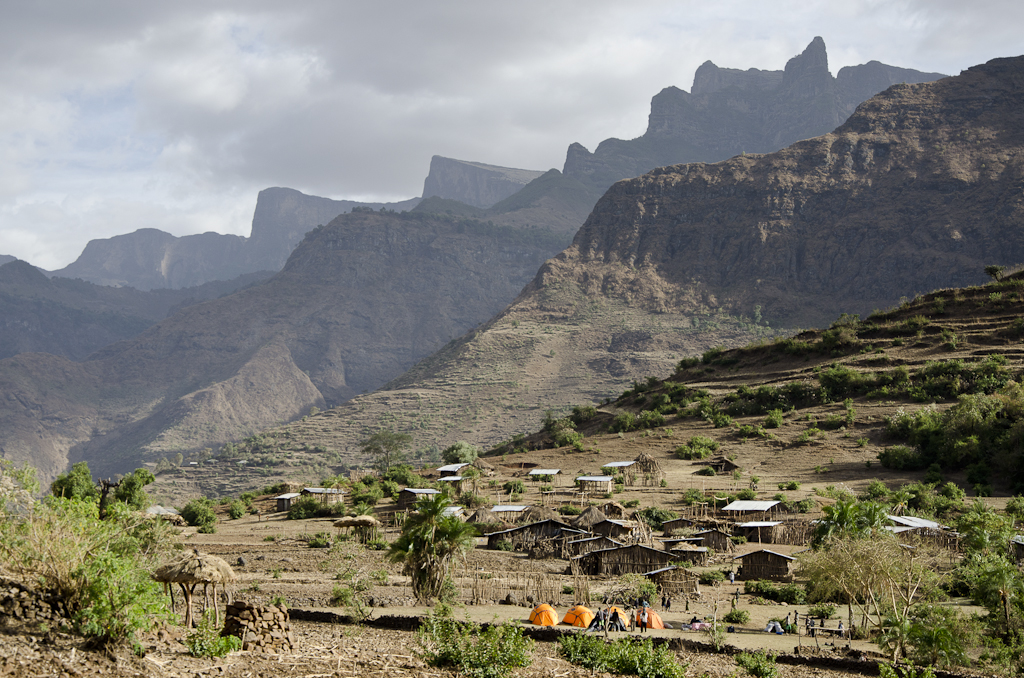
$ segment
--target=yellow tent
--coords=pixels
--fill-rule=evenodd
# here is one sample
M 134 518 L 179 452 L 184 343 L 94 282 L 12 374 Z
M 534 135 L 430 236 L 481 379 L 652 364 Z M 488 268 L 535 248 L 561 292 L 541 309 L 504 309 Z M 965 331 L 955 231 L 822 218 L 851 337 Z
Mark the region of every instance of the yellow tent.
M 562 623 L 568 624 L 579 627 L 586 628 L 590 625 L 595 615 L 591 610 L 581 605 L 577 605 L 569 609 L 562 621 Z
M 535 625 L 546 626 L 552 626 L 558 623 L 556 611 L 550 605 L 546 604 L 541 604 L 532 611 L 529 617 L 529 621 Z
M 655 611 L 650 608 L 646 608 L 648 615 L 647 629 L 665 629 L 664 624 L 660 616 Z M 639 626 L 641 609 L 638 609 L 636 613 L 636 625 Z

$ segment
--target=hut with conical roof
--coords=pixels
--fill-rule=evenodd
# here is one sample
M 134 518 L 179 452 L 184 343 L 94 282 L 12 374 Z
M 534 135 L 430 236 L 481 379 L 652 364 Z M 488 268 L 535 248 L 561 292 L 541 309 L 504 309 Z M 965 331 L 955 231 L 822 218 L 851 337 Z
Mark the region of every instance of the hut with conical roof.
M 607 520 L 607 517 L 599 508 L 590 506 L 571 521 L 572 526 L 584 530 L 590 531 L 594 525 L 603 521 Z

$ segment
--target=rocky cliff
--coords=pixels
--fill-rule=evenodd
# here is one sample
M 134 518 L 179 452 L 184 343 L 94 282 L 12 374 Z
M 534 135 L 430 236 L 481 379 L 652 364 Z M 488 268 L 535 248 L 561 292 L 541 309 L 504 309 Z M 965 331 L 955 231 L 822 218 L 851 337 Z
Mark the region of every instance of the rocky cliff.
M 413 208 L 420 200 L 414 199 L 397 203 L 367 203 L 310 196 L 289 188 L 268 188 L 258 194 L 250 238 L 214 233 L 208 233 L 178 237 L 155 229 L 144 229 L 110 238 L 90 241 L 78 259 L 66 267 L 50 274 L 58 277 L 76 278 L 106 286 L 126 286 L 142 290 L 191 287 L 215 280 L 226 280 L 257 271 L 278 271 L 306 232 L 358 207 L 404 210 Z
M 865 313 L 899 304 L 902 297 L 943 287 L 972 285 L 986 279 L 985 265 L 1024 263 L 1024 57 L 996 60 L 953 77 L 925 84 L 896 85 L 861 105 L 849 120 L 834 131 L 767 155 L 748 155 L 717 163 L 669 166 L 615 185 L 602 197 L 570 247 L 546 264 L 510 307 L 481 328 L 446 346 L 382 389 L 286 429 L 295 445 L 310 441 L 355 455 L 361 429 L 385 417 L 416 437 L 415 445 L 445 445 L 460 439 L 486 444 L 534 430 L 551 405 L 592 402 L 617 393 L 632 381 L 671 373 L 678 359 L 718 345 L 732 346 L 770 335 L 773 328 L 829 324 L 839 313 Z
M 630 141 L 607 139 L 592 154 L 579 143 L 569 147 L 563 173 L 601 191 L 620 179 L 638 176 L 656 167 L 689 162 L 714 162 L 745 153 L 762 153 L 776 151 L 794 142 L 827 133 L 846 120 L 860 102 L 894 84 L 932 81 L 945 76 L 888 66 L 875 61 L 859 66 L 843 68 L 834 79 L 829 71 L 825 43 L 819 36 L 800 54 L 790 60 L 783 71 L 722 69 L 708 60 L 696 71 L 691 92 L 668 86 L 652 99 L 648 128 L 643 136 Z
M 564 241 L 549 231 L 512 228 L 435 215 L 359 212 L 340 216 L 329 225 L 312 231 L 293 253 L 282 271 L 266 282 L 217 300 L 191 305 L 132 339 L 112 344 L 79 363 L 44 354 L 26 353 L 0 362 L 0 450 L 5 458 L 36 463 L 46 479 L 82 458 L 100 474 L 128 471 L 142 460 L 236 440 L 258 430 L 378 387 L 449 341 L 500 311 Z
M 486 209 L 516 193 L 529 183 L 543 174 L 544 172 L 495 166 L 481 163 L 453 159 L 435 155 L 431 158 L 430 170 L 424 182 L 423 198 L 437 197 L 461 202 L 479 208 Z

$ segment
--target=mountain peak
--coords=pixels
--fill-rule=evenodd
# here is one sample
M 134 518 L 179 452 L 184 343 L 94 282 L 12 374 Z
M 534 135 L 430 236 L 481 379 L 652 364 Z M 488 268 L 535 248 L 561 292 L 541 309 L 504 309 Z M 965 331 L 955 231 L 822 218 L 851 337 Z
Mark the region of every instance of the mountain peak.
M 830 81 L 832 77 L 828 69 L 828 61 L 825 43 L 821 37 L 815 37 L 802 53 L 790 59 L 785 67 L 783 84 L 787 85 L 806 77 L 827 77 Z

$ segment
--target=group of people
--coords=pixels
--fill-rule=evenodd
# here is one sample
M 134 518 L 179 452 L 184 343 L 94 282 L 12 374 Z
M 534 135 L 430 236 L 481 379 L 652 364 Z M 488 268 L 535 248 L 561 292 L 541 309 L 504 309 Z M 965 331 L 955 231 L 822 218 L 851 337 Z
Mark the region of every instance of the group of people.
M 633 615 L 621 615 L 618 608 L 609 606 L 604 608 L 599 608 L 586 631 L 597 631 L 606 629 L 610 631 L 627 631 L 632 625 Z M 637 626 L 642 634 L 646 632 L 650 618 L 649 610 L 650 606 L 646 600 L 636 599 L 635 604 L 637 612 L 635 617 Z

